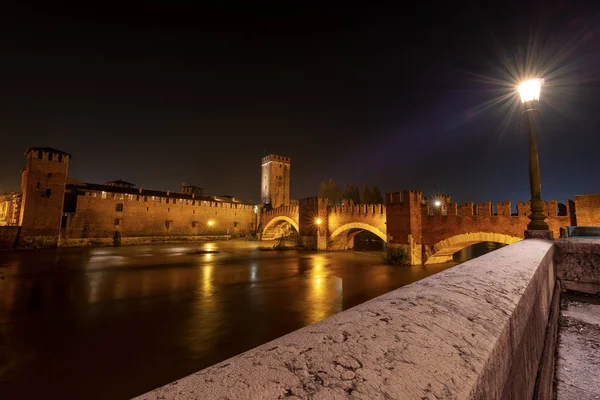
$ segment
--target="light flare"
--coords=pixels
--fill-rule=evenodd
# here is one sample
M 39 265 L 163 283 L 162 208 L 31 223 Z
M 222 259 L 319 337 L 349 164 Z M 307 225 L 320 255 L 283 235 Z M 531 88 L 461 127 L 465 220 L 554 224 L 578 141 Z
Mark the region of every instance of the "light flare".
M 543 81 L 542 79 L 531 79 L 523 82 L 519 85 L 518 89 L 521 99 L 522 103 L 535 100 L 539 101 L 540 97 L 541 88 Z

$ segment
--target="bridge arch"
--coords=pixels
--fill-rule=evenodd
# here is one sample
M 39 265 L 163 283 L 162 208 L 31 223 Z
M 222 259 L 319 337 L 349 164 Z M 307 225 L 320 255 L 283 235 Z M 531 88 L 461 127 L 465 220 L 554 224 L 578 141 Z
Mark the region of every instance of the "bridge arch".
M 354 236 L 355 236 L 362 231 L 368 231 L 374 234 L 380 238 L 385 242 L 387 242 L 387 238 L 386 234 L 376 227 L 369 224 L 358 222 L 352 222 L 343 225 L 334 230 L 331 234 L 329 248 L 332 250 L 342 250 L 348 248 L 350 243 L 353 242 Z
M 299 233 L 298 223 L 289 217 L 281 215 L 282 216 L 277 216 L 270 220 L 265 226 L 262 231 L 263 240 L 272 239 L 276 239 L 277 233 L 286 225 L 290 225 Z
M 427 259 L 425 264 L 433 264 L 451 261 L 454 254 L 466 247 L 474 244 L 486 241 L 507 244 L 511 244 L 521 240 L 523 238 L 509 235 L 490 232 L 471 232 L 453 236 L 438 242 L 432 248 L 431 254 Z

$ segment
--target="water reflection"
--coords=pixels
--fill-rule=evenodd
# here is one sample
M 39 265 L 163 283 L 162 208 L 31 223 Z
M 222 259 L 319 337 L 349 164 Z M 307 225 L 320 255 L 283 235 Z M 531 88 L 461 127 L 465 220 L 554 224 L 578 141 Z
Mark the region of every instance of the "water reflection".
M 453 262 L 465 262 L 490 252 L 506 246 L 506 244 L 494 242 L 481 242 L 464 248 L 453 255 Z
M 69 249 L 3 253 L 0 269 L 6 279 L 0 281 L 0 391 L 4 398 L 26 398 L 47 397 L 99 399 L 125 398 L 134 396 L 353 306 L 379 295 L 454 265 L 401 268 L 381 265 L 378 254 L 347 252 L 328 253 L 276 252 L 258 252 L 256 242 L 220 242 L 216 243 L 84 249 Z M 219 251 L 213 254 L 196 254 L 197 250 Z

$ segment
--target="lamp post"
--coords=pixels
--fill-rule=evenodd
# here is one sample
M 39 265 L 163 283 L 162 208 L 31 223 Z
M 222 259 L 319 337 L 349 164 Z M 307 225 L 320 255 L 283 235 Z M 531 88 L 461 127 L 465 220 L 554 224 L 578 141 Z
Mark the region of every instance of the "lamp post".
M 542 80 L 538 79 L 532 79 L 522 82 L 519 86 L 519 92 L 524 108 L 523 114 L 527 120 L 529 131 L 529 174 L 531 198 L 530 202 L 531 206 L 530 222 L 527 226 L 527 231 L 545 231 L 548 233 L 531 234 L 526 233 L 526 237 L 552 236 L 548 225 L 545 221 L 546 217 L 543 213 L 543 209 L 541 195 L 541 186 L 539 162 L 539 156 L 537 147 L 536 132 L 536 118 L 539 113 L 539 102 Z

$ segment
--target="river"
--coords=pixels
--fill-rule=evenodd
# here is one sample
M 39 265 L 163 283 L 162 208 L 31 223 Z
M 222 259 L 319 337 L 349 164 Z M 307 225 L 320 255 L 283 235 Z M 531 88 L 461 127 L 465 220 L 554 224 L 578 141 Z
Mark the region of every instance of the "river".
M 291 251 L 277 252 L 259 251 L 257 242 L 231 241 L 227 242 L 1 252 L 0 257 L 0 398 L 123 399 L 140 394 L 402 286 L 449 268 L 457 263 L 427 266 L 393 267 L 382 264 L 378 253 L 349 251 L 324 253 Z M 217 253 L 192 254 L 199 250 Z

